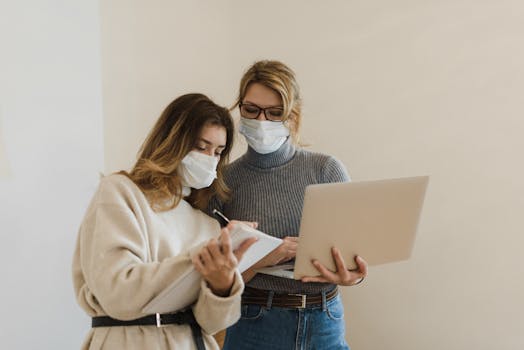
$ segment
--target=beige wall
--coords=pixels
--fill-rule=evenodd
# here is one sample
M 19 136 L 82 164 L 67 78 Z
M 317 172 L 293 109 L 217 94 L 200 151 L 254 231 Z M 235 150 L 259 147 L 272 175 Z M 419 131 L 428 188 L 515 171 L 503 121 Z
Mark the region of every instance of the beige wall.
M 136 153 L 145 136 L 164 108 L 174 98 L 187 92 L 203 92 L 220 104 L 227 105 L 233 100 L 236 78 L 230 75 L 233 63 L 232 36 L 229 25 L 232 21 L 229 1 L 179 1 L 163 0 L 151 2 L 136 0 L 100 1 L 101 8 L 104 106 L 105 122 L 105 162 L 107 172 L 129 168 L 134 162 Z
M 519 179 L 524 170 L 520 154 L 524 146 L 523 130 L 524 52 L 524 5 L 520 1 L 400 0 L 307 2 L 301 1 L 231 1 L 223 2 L 203 1 L 155 2 L 123 1 L 102 3 L 102 38 L 106 157 L 106 171 L 129 166 L 142 139 L 164 105 L 181 92 L 201 90 L 223 104 L 231 104 L 241 72 L 257 58 L 283 59 L 297 71 L 305 103 L 304 141 L 311 143 L 311 149 L 336 155 L 346 164 L 354 180 L 362 180 L 423 174 L 432 176 L 413 257 L 407 262 L 372 268 L 365 285 L 344 290 L 349 342 L 355 350 L 518 349 L 524 346 L 522 327 L 524 285 L 522 256 L 523 234 L 524 183 Z

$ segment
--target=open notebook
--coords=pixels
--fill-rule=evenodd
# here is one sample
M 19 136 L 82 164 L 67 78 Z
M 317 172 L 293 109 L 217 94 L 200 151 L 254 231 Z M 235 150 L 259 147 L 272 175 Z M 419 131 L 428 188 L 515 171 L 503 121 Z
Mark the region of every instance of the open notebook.
M 187 272 L 174 281 L 164 290 L 144 307 L 142 311 L 147 314 L 160 313 L 182 310 L 195 302 L 198 297 L 202 277 L 192 266 Z M 259 240 L 251 246 L 246 252 L 240 262 L 238 268 L 240 272 L 243 272 L 282 243 L 281 239 L 270 236 L 247 225 L 241 223 L 237 223 L 230 232 L 233 249 L 237 249 L 242 242 L 248 238 L 255 237 Z M 190 249 L 188 253 L 190 258 L 199 251 L 207 242 L 207 241 Z

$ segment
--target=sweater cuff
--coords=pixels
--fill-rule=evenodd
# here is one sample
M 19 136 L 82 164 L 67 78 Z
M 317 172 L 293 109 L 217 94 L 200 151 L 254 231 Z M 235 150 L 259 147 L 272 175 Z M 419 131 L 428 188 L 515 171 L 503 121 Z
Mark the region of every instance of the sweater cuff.
M 224 297 L 214 294 L 213 292 L 204 279 L 202 279 L 201 284 L 201 297 L 205 297 L 208 298 L 214 302 L 218 302 L 223 301 L 228 302 L 236 298 L 240 297 L 244 289 L 244 285 L 242 277 L 238 269 L 234 271 L 235 273 L 234 281 L 230 291 L 229 295 Z
M 241 275 L 237 269 L 235 272 L 235 280 L 231 289 L 229 296 L 223 297 L 214 294 L 208 286 L 206 282 L 202 280 L 200 294 L 197 302 L 193 307 L 195 317 L 205 333 L 209 334 L 213 334 L 230 326 L 237 322 L 240 317 L 240 311 L 241 295 L 244 289 L 244 284 Z

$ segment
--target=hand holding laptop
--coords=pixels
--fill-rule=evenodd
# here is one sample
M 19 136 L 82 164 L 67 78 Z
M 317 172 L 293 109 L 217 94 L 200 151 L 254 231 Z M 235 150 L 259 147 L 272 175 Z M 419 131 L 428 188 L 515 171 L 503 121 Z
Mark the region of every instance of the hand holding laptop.
M 310 282 L 331 283 L 339 285 L 348 286 L 359 284 L 364 280 L 368 273 L 368 264 L 362 257 L 358 256 L 355 257 L 356 269 L 348 270 L 345 262 L 339 249 L 333 247 L 331 251 L 337 270 L 332 272 L 316 259 L 311 262 L 319 272 L 321 276 L 310 276 L 302 277 L 301 281 L 305 283 Z
M 305 282 L 327 282 L 342 285 L 353 285 L 361 282 L 367 273 L 367 266 L 370 266 L 409 259 L 413 246 L 416 231 L 429 179 L 428 175 L 412 177 L 348 183 L 335 183 L 311 185 L 306 189 L 300 229 L 300 243 L 297 249 L 294 273 L 289 270 L 274 268 L 259 269 L 259 272 L 301 280 Z M 366 260 L 356 257 L 359 255 L 364 256 Z
M 410 259 L 411 253 L 429 179 L 428 175 L 412 177 L 367 181 L 310 185 L 306 189 L 300 229 L 300 244 L 297 250 L 294 274 L 295 279 L 309 278 L 321 272 L 320 280 L 348 282 L 356 274 L 351 274 L 351 270 L 359 271 L 362 277 L 367 270 L 364 262 L 371 266 Z M 356 255 L 365 256 L 366 262 L 355 260 Z M 350 274 L 342 273 L 346 268 L 350 269 Z

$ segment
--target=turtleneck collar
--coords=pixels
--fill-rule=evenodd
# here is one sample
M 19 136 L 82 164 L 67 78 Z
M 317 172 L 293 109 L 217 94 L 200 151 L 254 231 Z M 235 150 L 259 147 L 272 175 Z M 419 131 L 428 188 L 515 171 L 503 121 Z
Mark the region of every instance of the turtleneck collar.
M 286 141 L 279 149 L 274 152 L 266 154 L 262 154 L 258 153 L 253 149 L 249 147 L 243 158 L 245 162 L 254 167 L 259 168 L 266 169 L 276 167 L 283 165 L 289 161 L 295 156 L 296 148 L 292 142 L 289 136 Z

